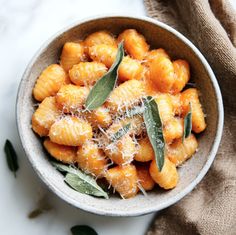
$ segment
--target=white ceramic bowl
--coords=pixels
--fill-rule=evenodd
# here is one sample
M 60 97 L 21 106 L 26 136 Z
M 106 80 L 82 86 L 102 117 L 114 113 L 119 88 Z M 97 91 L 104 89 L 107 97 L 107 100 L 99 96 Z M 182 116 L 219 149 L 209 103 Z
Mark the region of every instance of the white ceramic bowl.
M 81 209 L 97 214 L 113 216 L 135 216 L 161 210 L 175 203 L 187 194 L 197 185 L 207 172 L 213 161 L 219 145 L 222 133 L 223 125 L 223 109 L 221 93 L 216 79 L 209 65 L 203 56 L 199 51 L 190 41 L 177 31 L 167 25 L 152 19 L 145 17 L 134 18 L 129 16 L 113 16 L 115 15 L 90 18 L 79 22 L 62 30 L 46 42 L 36 54 L 31 61 L 24 74 L 19 88 L 17 102 L 17 121 L 19 133 L 23 147 L 27 156 L 36 172 L 46 185 L 56 194 L 61 198 L 72 205 Z M 63 45 L 67 41 L 81 39 L 92 32 L 103 29 L 109 30 L 116 35 L 126 28 L 135 28 L 145 36 L 148 42 L 154 48 L 162 47 L 170 54 L 173 59 L 178 58 L 183 58 L 189 61 L 191 68 L 191 80 L 195 82 L 198 88 L 202 93 L 201 100 L 206 114 L 207 128 L 201 135 L 198 135 L 199 145 L 199 151 L 178 170 L 180 175 L 180 181 L 175 189 L 167 191 L 158 188 L 152 192 L 148 192 L 148 196 L 146 197 L 140 194 L 133 198 L 125 200 L 122 200 L 116 196 L 111 197 L 109 200 L 97 198 L 76 192 L 65 184 L 63 180 L 63 176 L 54 168 L 50 164 L 46 155 L 39 137 L 32 132 L 31 125 L 31 117 L 34 110 L 34 100 L 32 96 L 32 89 L 38 76 L 43 69 L 50 64 L 57 62 Z

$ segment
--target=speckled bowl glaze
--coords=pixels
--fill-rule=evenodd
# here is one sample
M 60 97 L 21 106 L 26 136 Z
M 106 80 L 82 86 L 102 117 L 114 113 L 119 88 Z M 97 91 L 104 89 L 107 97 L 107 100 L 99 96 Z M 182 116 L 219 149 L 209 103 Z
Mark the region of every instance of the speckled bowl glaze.
M 36 54 L 28 66 L 24 74 L 19 88 L 17 102 L 17 121 L 19 133 L 24 150 L 37 174 L 50 189 L 61 198 L 72 205 L 83 210 L 102 215 L 113 216 L 134 216 L 141 215 L 161 210 L 175 203 L 187 194 L 197 185 L 207 172 L 213 161 L 219 145 L 222 133 L 223 125 L 223 109 L 221 93 L 216 79 L 209 65 L 203 56 L 193 44 L 181 34 L 172 28 L 158 21 L 145 17 L 113 16 L 105 16 L 95 17 L 78 22 L 62 30 L 46 42 Z M 195 82 L 197 87 L 201 92 L 201 100 L 206 114 L 207 128 L 202 134 L 198 136 L 199 144 L 199 151 L 178 170 L 180 175 L 180 180 L 176 188 L 169 191 L 165 191 L 157 188 L 146 196 L 139 194 L 134 198 L 123 200 L 116 196 L 112 196 L 109 200 L 94 197 L 82 194 L 73 190 L 64 183 L 63 177 L 56 169 L 51 166 L 45 153 L 40 138 L 31 130 L 31 117 L 34 111 L 34 106 L 35 102 L 32 96 L 32 89 L 37 78 L 43 69 L 49 65 L 58 61 L 63 44 L 68 41 L 83 39 L 92 32 L 104 29 L 110 31 L 116 35 L 126 28 L 135 28 L 145 36 L 148 42 L 154 48 L 164 47 L 172 58 L 182 58 L 189 61 L 191 68 L 191 81 Z

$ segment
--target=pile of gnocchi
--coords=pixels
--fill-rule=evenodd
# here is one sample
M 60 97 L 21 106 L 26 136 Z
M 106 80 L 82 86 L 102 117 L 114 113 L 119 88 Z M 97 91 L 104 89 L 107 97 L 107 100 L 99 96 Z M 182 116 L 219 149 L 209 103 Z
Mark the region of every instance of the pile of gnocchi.
M 43 138 L 43 144 L 48 153 L 59 162 L 77 167 L 84 172 L 104 181 L 123 198 L 132 198 L 140 191 L 152 191 L 156 184 L 160 187 L 167 190 L 174 188 L 177 184 L 179 179 L 177 168 L 193 155 L 197 151 L 198 143 L 194 133 L 201 133 L 206 127 L 205 116 L 199 100 L 199 91 L 195 88 L 184 89 L 190 78 L 190 70 L 188 62 L 182 59 L 172 60 L 163 48 L 151 49 L 144 36 L 134 29 L 126 29 L 116 37 L 107 31 L 98 31 L 87 36 L 83 41 L 67 42 L 63 46 L 59 64 L 52 64 L 43 70 L 37 80 L 33 89 L 33 96 L 39 104 L 32 117 L 32 130 Z M 127 115 L 127 111 L 137 107 L 142 107 L 142 99 L 146 96 L 152 96 L 157 104 L 162 124 L 162 130 L 165 143 L 164 165 L 161 172 L 157 165 L 153 148 L 148 137 L 142 114 L 138 113 L 132 116 Z M 118 81 L 104 104 L 94 110 L 86 109 L 85 102 L 93 86 L 105 75 L 116 59 L 119 42 L 123 42 L 125 54 L 118 68 Z M 192 132 L 187 138 L 183 138 L 184 132 L 184 118 L 189 111 L 191 102 L 192 126 Z M 122 135 L 115 142 L 111 137 L 117 134 L 123 127 L 129 125 L 129 130 Z

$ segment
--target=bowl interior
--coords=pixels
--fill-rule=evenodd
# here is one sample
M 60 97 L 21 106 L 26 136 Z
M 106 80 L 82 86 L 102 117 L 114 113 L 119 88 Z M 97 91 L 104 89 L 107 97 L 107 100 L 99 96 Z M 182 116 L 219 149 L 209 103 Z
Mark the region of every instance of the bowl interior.
M 220 121 L 219 120 L 219 96 L 215 89 L 215 85 L 211 79 L 208 70 L 197 54 L 177 35 L 161 24 L 157 22 L 126 17 L 107 17 L 87 21 L 66 30 L 57 36 L 43 47 L 32 61 L 25 73 L 19 91 L 17 105 L 17 120 L 22 143 L 28 157 L 36 171 L 47 185 L 58 195 L 68 202 L 79 208 L 92 212 L 105 215 L 114 215 L 121 216 L 138 215 L 162 209 L 178 200 L 196 185 L 198 177 L 205 174 L 203 169 L 205 165 L 213 160 L 215 148 L 217 148 L 215 140 Z M 97 198 L 79 193 L 73 190 L 64 183 L 62 175 L 51 166 L 43 149 L 41 141 L 33 132 L 31 128 L 31 117 L 34 111 L 36 103 L 32 97 L 32 89 L 37 78 L 43 69 L 50 64 L 58 62 L 62 46 L 67 41 L 71 41 L 85 38 L 85 36 L 91 33 L 102 29 L 108 30 L 117 35 L 123 30 L 128 28 L 135 28 L 144 35 L 152 48 L 164 48 L 170 55 L 173 60 L 180 58 L 185 59 L 190 63 L 191 71 L 191 82 L 195 83 L 197 87 L 201 92 L 201 100 L 206 114 L 207 128 L 204 133 L 198 136 L 199 144 L 199 151 L 178 170 L 180 175 L 180 181 L 175 189 L 168 191 L 164 191 L 157 187 L 153 192 L 149 192 L 147 197 L 140 194 L 134 198 L 126 200 L 122 200 L 116 196 L 112 197 L 108 200 Z

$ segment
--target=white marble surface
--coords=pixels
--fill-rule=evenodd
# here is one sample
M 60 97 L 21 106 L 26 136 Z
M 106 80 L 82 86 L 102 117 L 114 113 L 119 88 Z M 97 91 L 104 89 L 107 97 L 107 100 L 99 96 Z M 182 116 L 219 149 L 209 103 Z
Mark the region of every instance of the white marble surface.
M 20 169 L 17 174 L 17 180 L 7 168 L 5 157 L 2 151 L 0 162 L 0 184 L 1 188 L 0 199 L 0 234 L 11 235 L 15 234 L 24 235 L 30 234 L 37 235 L 59 235 L 70 234 L 69 230 L 71 226 L 78 224 L 92 225 L 100 235 L 118 235 L 122 234 L 133 235 L 142 235 L 153 218 L 153 214 L 140 217 L 128 218 L 115 218 L 98 216 L 90 214 L 74 208 L 63 201 L 47 190 L 35 174 L 27 160 L 22 150 L 16 128 L 15 117 L 15 103 L 18 85 L 25 68 L 27 64 L 35 52 L 41 45 L 47 39 L 61 28 L 80 19 L 97 14 L 108 13 L 120 13 L 132 15 L 144 15 L 145 12 L 142 0 L 84 0 L 0 0 L 0 63 L 1 67 L 0 84 L 0 112 L 1 116 L 0 127 L 0 146 L 3 146 L 6 138 L 9 138 L 14 144 L 19 156 L 19 161 Z M 29 220 L 27 217 L 28 212 L 35 208 L 38 200 L 43 194 L 47 195 L 53 208 L 50 212 L 44 214 L 33 220 Z

